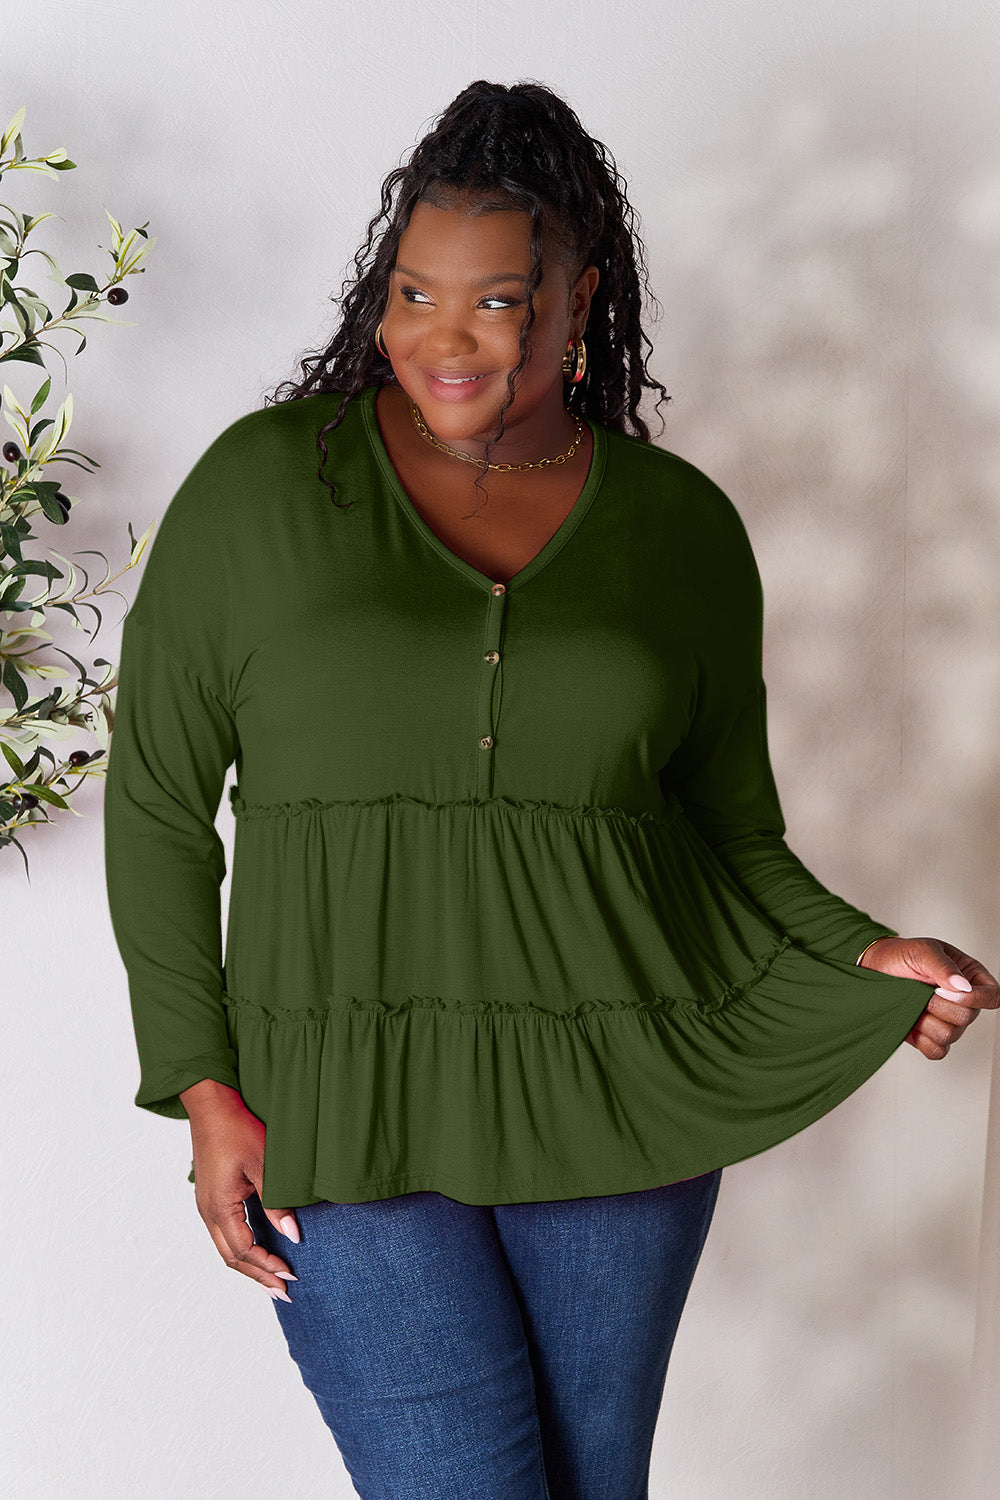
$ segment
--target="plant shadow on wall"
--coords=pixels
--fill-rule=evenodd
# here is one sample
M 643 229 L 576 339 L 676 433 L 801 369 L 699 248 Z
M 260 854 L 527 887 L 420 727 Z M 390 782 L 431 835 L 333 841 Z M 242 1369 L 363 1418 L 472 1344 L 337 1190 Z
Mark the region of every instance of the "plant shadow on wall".
M 92 587 L 86 569 L 52 548 L 41 558 L 30 555 L 35 520 L 64 527 L 80 497 L 65 494 L 59 481 L 46 476 L 58 462 L 93 471 L 100 464 L 64 443 L 73 419 L 73 395 L 68 392 L 53 417 L 42 414 L 51 392 L 51 376 L 46 376 L 25 405 L 4 382 L 2 415 L 16 437 L 3 443 L 0 473 L 0 687 L 0 748 L 5 756 L 0 791 L 0 848 L 17 847 L 30 880 L 30 866 L 17 832 L 53 821 L 53 810 L 73 812 L 71 797 L 87 779 L 105 775 L 114 714 L 110 695 L 117 683 L 117 666 L 99 656 L 89 664 L 54 644 L 45 624 L 47 611 L 61 611 L 92 643 L 103 617 L 97 600 L 116 591 L 105 554 L 91 549 L 75 552 L 73 557 L 98 556 L 105 564 L 104 578 Z M 115 323 L 102 308 L 122 305 L 128 298 L 124 277 L 145 271 L 139 264 L 152 246 L 144 225 L 125 235 L 118 221 L 105 210 L 113 232 L 112 273 L 102 285 L 86 271 L 64 275 L 52 254 L 26 241 L 50 213 L 31 217 L 0 203 L 0 362 L 5 376 L 16 365 L 45 369 L 46 334 L 67 329 L 80 335 L 79 355 L 88 342 L 79 324 L 84 318 Z M 77 166 L 62 148 L 36 158 L 24 157 L 21 134 L 26 109 L 22 106 L 0 136 L 0 176 L 17 171 L 41 172 L 51 177 Z M 37 255 L 50 267 L 48 279 L 69 292 L 65 310 L 55 315 L 24 278 L 28 256 Z M 129 523 L 130 558 L 115 578 L 136 565 L 154 528 L 150 526 L 137 540 Z M 38 692 L 54 678 L 69 679 L 71 669 L 42 657 L 53 650 L 69 660 L 76 678 Z M 80 617 L 80 607 L 97 617 L 91 634 Z M 93 747 L 67 749 L 82 733 Z
M 887 912 L 963 943 L 995 967 L 1000 751 L 1000 507 L 997 503 L 1000 197 L 993 90 L 971 68 L 959 34 L 952 57 L 946 38 L 927 35 L 896 88 L 886 86 L 885 58 L 902 50 L 860 37 L 846 49 L 795 55 L 795 70 L 773 76 L 680 159 L 644 217 L 648 242 L 661 248 L 650 277 L 672 307 L 663 376 L 675 396 L 671 446 L 703 466 L 734 498 L 748 523 L 764 576 L 771 746 L 793 847 L 824 883 L 884 919 Z M 901 1494 L 966 1500 L 953 1475 L 963 1456 L 981 1165 L 965 1157 L 983 1141 L 991 1043 L 985 1029 L 927 1087 L 926 1134 L 902 1149 L 897 1185 L 881 1176 L 889 1078 L 863 1090 L 818 1127 L 746 1168 L 746 1208 L 732 1198 L 734 1252 L 713 1283 L 714 1313 L 733 1334 L 727 1389 L 733 1412 L 732 1449 L 743 1453 L 738 1419 L 764 1381 L 774 1404 L 809 1412 L 800 1439 L 779 1423 L 773 1440 L 758 1419 L 738 1487 L 764 1494 L 775 1471 L 815 1474 L 816 1454 L 855 1454 L 859 1494 L 875 1492 L 866 1464 L 887 1461 L 869 1416 L 893 1404 L 892 1456 Z M 935 1194 L 909 1194 L 920 1152 L 933 1150 Z M 787 1363 L 799 1328 L 820 1325 L 810 1360 Z M 906 1047 L 893 1063 L 901 1090 L 910 1088 Z M 788 1226 L 784 1255 L 775 1260 L 774 1223 Z M 748 1321 L 751 1298 L 769 1315 Z

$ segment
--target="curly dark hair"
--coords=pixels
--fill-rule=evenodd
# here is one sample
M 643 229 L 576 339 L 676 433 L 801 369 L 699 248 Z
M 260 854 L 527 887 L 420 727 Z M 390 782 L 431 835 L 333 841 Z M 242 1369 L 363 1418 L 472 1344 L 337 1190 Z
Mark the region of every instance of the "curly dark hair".
M 645 387 L 660 391 L 656 406 L 672 399 L 645 366 L 653 346 L 641 327 L 642 293 L 660 310 L 650 290 L 642 244 L 624 183 L 610 150 L 586 132 L 572 107 L 539 81 L 524 81 L 508 86 L 480 79 L 468 85 L 440 115 L 434 128 L 417 143 L 407 163 L 392 170 L 382 182 L 380 210 L 369 223 L 366 242 L 354 257 L 355 276 L 344 281 L 337 305 L 343 309 L 340 324 L 328 347 L 299 360 L 303 379 L 284 381 L 265 401 L 266 405 L 328 391 L 345 393 L 335 416 L 317 434 L 322 457 L 317 474 L 336 500 L 334 484 L 321 473 L 328 453 L 324 435 L 342 421 L 349 401 L 368 386 L 395 383 L 391 365 L 376 349 L 374 336 L 386 303 L 399 240 L 418 200 L 449 208 L 457 197 L 468 199 L 475 214 L 513 208 L 530 213 L 532 270 L 527 289 L 527 310 L 519 335 L 520 363 L 508 376 L 508 398 L 484 456 L 504 434 L 504 416 L 514 401 L 516 373 L 524 368 L 530 349 L 527 334 L 534 321 L 533 293 L 540 283 L 543 244 L 576 280 L 586 265 L 597 265 L 601 277 L 591 300 L 586 331 L 589 358 L 583 380 L 568 389 L 573 410 L 615 430 L 650 442 L 649 429 L 637 410 Z M 375 244 L 376 230 L 381 220 L 389 221 Z

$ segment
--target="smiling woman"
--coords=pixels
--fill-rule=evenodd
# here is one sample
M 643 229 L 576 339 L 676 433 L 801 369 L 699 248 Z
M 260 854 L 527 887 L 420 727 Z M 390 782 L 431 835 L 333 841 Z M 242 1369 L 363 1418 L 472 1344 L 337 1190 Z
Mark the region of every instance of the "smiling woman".
M 532 301 L 530 344 L 520 370 L 521 332 L 531 275 L 531 217 L 524 209 L 494 207 L 473 195 L 455 195 L 444 201 L 418 201 L 401 236 L 380 332 L 399 389 L 415 404 L 438 435 L 473 459 L 485 460 L 491 433 L 503 408 L 503 436 L 497 440 L 489 461 L 517 464 L 530 461 L 576 436 L 576 425 L 566 411 L 562 359 L 568 345 L 582 338 L 600 271 L 589 264 L 577 276 L 571 263 L 546 246 Z M 411 262 L 434 270 L 422 275 L 406 268 Z M 506 296 L 494 295 L 502 284 L 519 290 Z M 512 271 L 483 272 L 483 268 L 513 265 Z
M 507 580 L 555 533 L 579 496 L 594 453 L 591 431 L 567 410 L 562 357 L 582 337 L 600 270 L 590 265 L 574 279 L 566 260 L 545 249 L 534 297 L 530 341 L 520 370 L 521 332 L 531 275 L 531 219 L 527 211 L 495 208 L 468 194 L 454 194 L 448 205 L 418 201 L 400 239 L 387 302 L 378 332 L 394 374 L 380 392 L 377 409 L 382 436 L 400 480 L 424 520 L 450 548 L 496 579 Z M 494 509 L 467 512 L 473 485 L 468 465 L 476 468 L 475 487 L 496 497 Z M 515 283 L 521 295 L 489 295 Z M 493 272 L 481 268 L 513 263 L 518 270 Z M 410 261 L 435 268 L 433 275 L 412 270 Z M 492 437 L 500 419 L 502 436 Z M 467 460 L 464 473 L 455 457 Z M 481 523 L 470 532 L 468 519 Z
M 707 473 L 652 443 L 638 404 L 655 382 L 644 362 L 642 246 L 614 159 L 548 88 L 474 82 L 383 186 L 384 234 L 373 219 L 336 335 L 280 400 L 237 419 L 196 462 L 164 515 L 124 630 L 117 709 L 106 783 L 106 858 L 111 917 L 129 976 L 141 1074 L 137 1105 L 191 1122 L 197 1207 L 224 1261 L 274 1294 L 287 1342 L 363 1497 L 510 1500 L 643 1496 L 667 1361 L 727 1165 L 768 1149 L 818 1120 L 873 1074 L 905 1039 L 939 1046 L 1000 994 L 981 964 L 936 939 L 906 939 L 820 884 L 789 847 L 768 753 L 761 579 L 739 510 Z M 222 846 L 214 822 L 230 765 L 236 836 L 224 963 L 220 945 Z
M 318 434 L 319 450 L 326 457 L 325 435 L 345 419 L 346 405 L 372 382 L 426 408 L 427 428 L 477 464 L 552 461 L 576 434 L 568 414 L 583 413 L 611 429 L 650 440 L 639 406 L 645 390 L 671 399 L 647 368 L 652 346 L 640 323 L 643 299 L 651 297 L 634 213 L 610 149 L 586 132 L 572 108 L 539 83 L 506 87 L 479 81 L 460 93 L 406 163 L 388 174 L 383 185 L 383 212 L 370 223 L 367 241 L 355 258 L 356 278 L 342 301 L 342 322 L 327 348 L 302 360 L 303 380 L 282 384 L 276 396 L 295 400 L 320 391 L 342 392 L 347 403 Z M 494 491 L 501 471 L 482 468 L 473 483 L 482 496 Z M 469 375 L 477 381 L 471 393 L 446 382 Z M 334 479 L 322 478 L 336 496 Z

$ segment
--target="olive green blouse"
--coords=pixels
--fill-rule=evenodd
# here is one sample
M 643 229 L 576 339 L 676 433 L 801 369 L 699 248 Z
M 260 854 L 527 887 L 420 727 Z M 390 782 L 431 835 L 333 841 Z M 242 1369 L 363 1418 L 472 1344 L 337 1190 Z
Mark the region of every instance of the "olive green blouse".
M 161 519 L 125 626 L 104 806 L 107 889 L 113 930 L 127 973 L 141 1077 L 135 1105 L 185 1119 L 178 1092 L 207 1077 L 235 1087 L 267 1129 L 261 1198 L 266 1207 L 374 1200 L 424 1189 L 477 1205 L 603 1195 L 663 1185 L 756 1155 L 813 1123 L 866 1081 L 900 1045 L 926 1005 L 934 986 L 855 966 L 862 948 L 891 929 L 826 889 L 789 849 L 768 755 L 759 572 L 738 509 L 708 476 L 682 457 L 594 422 L 591 468 L 573 508 L 540 553 L 503 585 L 446 547 L 404 492 L 379 432 L 373 385 L 348 401 L 323 463 L 343 510 L 319 480 L 316 435 L 344 398 L 331 392 L 254 410 L 231 423 L 195 463 Z M 223 962 L 221 890 L 227 860 L 215 821 L 231 766 L 234 849 Z

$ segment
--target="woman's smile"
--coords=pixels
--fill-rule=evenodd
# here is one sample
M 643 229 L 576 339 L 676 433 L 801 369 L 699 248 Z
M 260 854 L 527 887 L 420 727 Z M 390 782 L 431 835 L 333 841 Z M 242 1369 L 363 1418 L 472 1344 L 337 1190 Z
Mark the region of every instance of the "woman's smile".
M 458 402 L 474 398 L 481 394 L 481 389 L 489 374 L 464 375 L 458 374 L 445 376 L 425 370 L 424 375 L 429 394 L 437 399 L 452 402 Z

